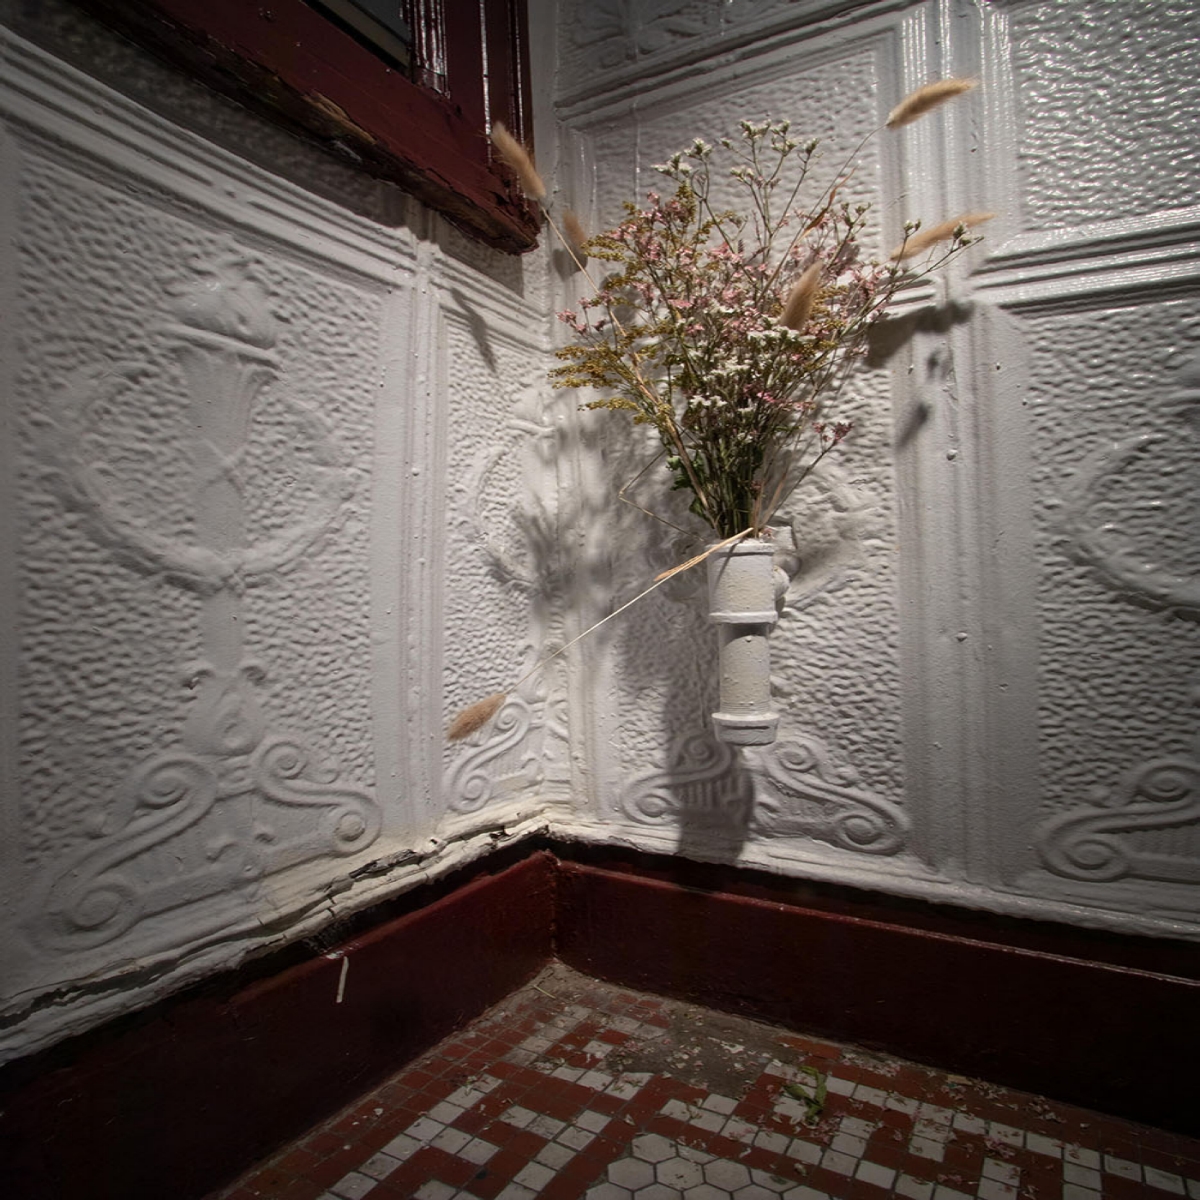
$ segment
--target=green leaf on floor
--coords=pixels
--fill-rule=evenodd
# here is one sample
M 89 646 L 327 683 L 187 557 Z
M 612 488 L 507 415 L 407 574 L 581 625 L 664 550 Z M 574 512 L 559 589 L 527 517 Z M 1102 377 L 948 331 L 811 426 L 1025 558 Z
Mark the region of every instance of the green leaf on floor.
M 801 1065 L 797 1068 L 807 1079 L 808 1083 L 792 1082 L 784 1085 L 783 1092 L 802 1103 L 806 1106 L 805 1123 L 811 1125 L 818 1122 L 823 1112 L 827 1095 L 826 1076 L 809 1065 Z

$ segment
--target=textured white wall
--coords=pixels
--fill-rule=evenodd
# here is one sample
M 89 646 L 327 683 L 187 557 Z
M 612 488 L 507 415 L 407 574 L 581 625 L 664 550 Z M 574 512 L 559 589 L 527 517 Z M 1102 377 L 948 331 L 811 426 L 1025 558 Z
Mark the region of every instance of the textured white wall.
M 1196 435 L 1200 338 L 1194 6 L 1151 0 L 840 5 L 827 3 L 574 0 L 563 7 L 558 91 L 568 198 L 601 228 L 660 179 L 649 166 L 702 135 L 711 141 L 745 117 L 789 117 L 802 136 L 827 138 L 830 169 L 908 90 L 941 75 L 979 75 L 983 88 L 903 131 L 872 143 L 853 181 L 883 226 L 877 246 L 893 245 L 905 218 L 935 220 L 969 209 L 999 210 L 982 243 L 933 290 L 907 341 L 884 367 L 860 378 L 850 405 L 857 431 L 781 522 L 794 576 L 772 641 L 781 733 L 777 747 L 735 758 L 708 733 L 716 639 L 687 583 L 655 597 L 580 662 L 581 741 L 590 752 L 590 804 L 573 818 L 578 834 L 935 899 L 1086 924 L 1195 937 L 1200 858 L 1196 701 L 1200 684 L 1200 532 Z M 601 413 L 605 432 L 584 448 L 614 541 L 590 543 L 594 576 L 606 560 L 619 598 L 683 552 L 649 520 L 609 503 L 614 489 L 637 469 L 616 414 Z
M 27 1051 L 444 870 L 532 826 L 553 754 L 545 691 L 531 690 L 501 713 L 486 744 L 446 748 L 446 715 L 513 680 L 547 621 L 541 587 L 550 535 L 536 551 L 524 516 L 550 523 L 555 433 L 539 403 L 548 336 L 543 259 L 485 252 L 391 189 L 370 182 L 167 70 L 64 5 L 16 6 L 0 39 L 0 286 L 4 287 L 2 532 L 5 581 L 0 610 L 4 745 L 0 816 L 0 976 L 3 982 L 2 1057 Z
M 857 436 L 790 507 L 781 531 L 793 580 L 773 643 L 782 740 L 736 760 L 708 734 L 716 641 L 691 578 L 677 581 L 521 689 L 487 730 L 452 748 L 440 736 L 448 714 L 494 690 L 679 558 L 681 547 L 612 495 L 637 464 L 630 435 L 545 384 L 554 302 L 576 287 L 553 251 L 515 260 L 478 249 L 420 209 L 163 69 L 56 0 L 0 7 L 0 238 L 0 489 L 0 725 L 0 1055 L 20 1054 L 329 921 L 533 828 L 1071 922 L 1195 937 L 1200 825 L 1196 794 L 1197 582 L 1197 242 L 1194 42 L 1187 3 L 822 4 L 819 0 L 594 0 L 533 6 L 540 66 L 559 20 L 559 84 L 540 88 L 542 166 L 555 149 L 555 189 L 598 227 L 655 180 L 647 167 L 668 151 L 766 109 L 846 149 L 908 89 L 941 74 L 980 74 L 982 90 L 868 153 L 854 184 L 880 215 L 882 249 L 908 216 L 997 208 L 987 239 L 935 292 L 906 345 L 852 389 Z

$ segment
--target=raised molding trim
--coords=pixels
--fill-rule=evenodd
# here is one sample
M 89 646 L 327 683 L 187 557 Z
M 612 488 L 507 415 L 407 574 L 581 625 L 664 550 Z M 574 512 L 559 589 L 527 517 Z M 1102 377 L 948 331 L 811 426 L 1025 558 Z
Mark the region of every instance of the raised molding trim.
M 605 87 L 604 100 L 591 100 L 579 107 L 565 102 L 558 104 L 555 114 L 574 131 L 586 133 L 598 126 L 665 107 L 681 98 L 692 99 L 696 84 L 696 64 L 687 63 L 674 70 L 656 70 L 624 87 Z M 813 37 L 815 30 L 785 30 L 783 36 L 767 39 L 755 38 L 742 54 L 727 53 L 722 45 L 709 47 L 713 60 L 704 71 L 706 93 L 716 95 L 747 80 L 747 60 L 754 60 L 756 83 L 792 74 L 796 69 L 796 45 Z M 899 71 L 903 54 L 903 21 L 893 14 L 909 5 L 886 3 L 855 19 L 853 34 L 829 46 L 816 42 L 806 48 L 805 67 L 812 68 L 866 51 L 893 54 Z M 881 123 L 887 110 L 882 106 L 879 115 Z M 709 53 L 696 56 L 701 62 Z
M 430 266 L 431 279 L 439 292 L 440 305 L 445 317 L 469 323 L 475 312 L 487 316 L 489 323 L 487 332 L 504 338 L 510 345 L 520 349 L 548 352 L 552 344 L 547 312 L 524 295 L 497 286 L 480 290 L 480 275 L 453 257 L 442 254 Z M 462 305 L 459 293 L 462 288 L 471 288 L 470 312 Z
M 1022 234 L 1003 242 L 971 276 L 972 289 L 982 298 L 1012 308 L 1055 307 L 1116 292 L 1131 295 L 1193 285 L 1200 279 L 1200 205 L 1066 228 Z
M 1010 886 L 968 882 L 926 867 L 909 855 L 883 856 L 846 855 L 817 843 L 755 841 L 736 847 L 736 860 L 727 845 L 688 842 L 686 858 L 699 863 L 729 863 L 814 882 L 886 892 L 889 896 L 1034 921 L 1058 922 L 1066 926 L 1117 934 L 1200 941 L 1192 900 L 1194 888 L 1183 886 L 1147 905 L 1144 892 L 1123 891 L 1124 883 L 1111 884 L 1101 893 L 1099 884 L 1061 879 L 1038 867 L 1042 881 L 1052 880 L 1052 888 L 1035 883 L 1029 873 Z M 651 853 L 680 854 L 680 830 L 668 824 L 658 827 L 554 814 L 550 836 L 597 847 L 631 848 Z
M 738 73 L 746 62 L 773 53 L 783 53 L 803 41 L 911 7 L 911 0 L 793 0 L 758 20 L 743 15 L 752 9 L 751 2 L 736 3 L 732 8 L 735 14 L 711 30 L 700 31 L 671 47 L 639 55 L 633 64 L 612 66 L 575 90 L 564 90 L 556 106 L 562 119 L 575 123 L 586 114 L 600 111 L 610 117 L 610 105 L 636 106 L 638 97 L 672 84 L 694 80 L 698 64 L 718 58 L 722 67 Z

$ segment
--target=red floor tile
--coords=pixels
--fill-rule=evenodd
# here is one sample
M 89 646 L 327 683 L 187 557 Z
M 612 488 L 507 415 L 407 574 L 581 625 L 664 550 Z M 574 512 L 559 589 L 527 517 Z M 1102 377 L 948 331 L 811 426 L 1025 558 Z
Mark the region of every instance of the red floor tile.
M 1110 1172 L 1080 1177 L 1100 1184 L 1078 1200 L 1169 1200 L 1173 1192 L 1152 1184 L 1178 1184 L 1200 1198 L 1200 1143 L 977 1081 L 602 984 L 556 966 L 531 985 L 218 1195 L 220 1200 L 425 1200 L 590 1200 L 630 1200 L 661 1171 L 699 1187 L 704 1200 L 762 1195 L 762 1179 L 775 1177 L 767 1194 L 836 1200 L 898 1200 L 913 1190 L 907 1179 L 975 1198 L 984 1172 L 1019 1172 L 1018 1200 L 1066 1200 L 1063 1159 L 1038 1152 L 1039 1136 L 1092 1155 L 1099 1150 L 1126 1161 L 1136 1180 Z M 819 1117 L 810 1124 L 778 1071 L 807 1063 L 833 1084 Z M 594 1069 L 596 1088 L 552 1074 L 566 1063 Z M 688 1199 L 683 1188 L 656 1184 L 649 1193 L 659 1200 Z M 585 1048 L 593 1042 L 614 1048 L 601 1058 Z M 887 1107 L 888 1098 L 914 1111 Z M 1141 1175 L 1143 1166 L 1167 1176 Z

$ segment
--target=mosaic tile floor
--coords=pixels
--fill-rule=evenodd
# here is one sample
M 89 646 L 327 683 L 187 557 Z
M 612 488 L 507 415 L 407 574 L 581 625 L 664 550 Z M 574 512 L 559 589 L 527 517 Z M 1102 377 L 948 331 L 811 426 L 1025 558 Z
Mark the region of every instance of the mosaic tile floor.
M 537 980 L 220 1194 L 221 1200 L 535 1200 L 886 1200 L 1139 1200 L 1184 1196 L 1200 1200 L 1200 1142 L 1065 1105 L 703 1009 L 599 983 L 554 964 Z

